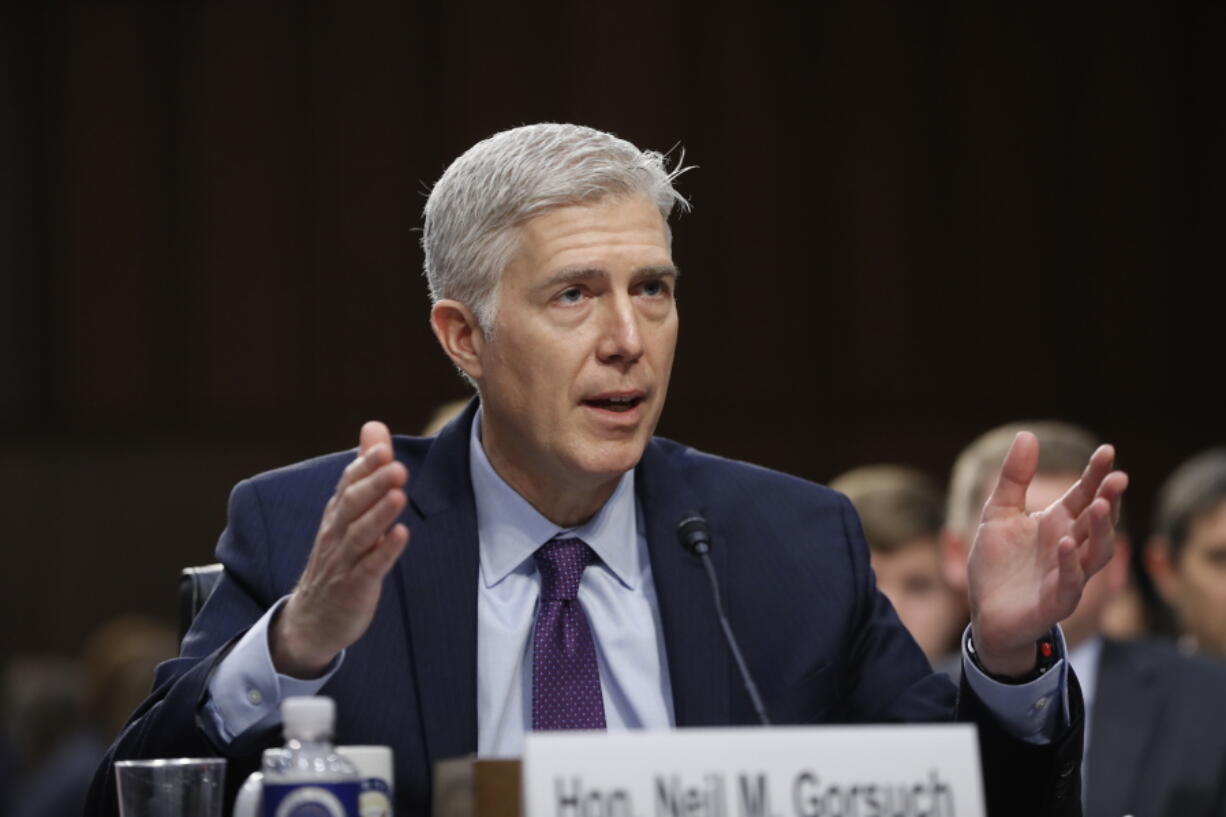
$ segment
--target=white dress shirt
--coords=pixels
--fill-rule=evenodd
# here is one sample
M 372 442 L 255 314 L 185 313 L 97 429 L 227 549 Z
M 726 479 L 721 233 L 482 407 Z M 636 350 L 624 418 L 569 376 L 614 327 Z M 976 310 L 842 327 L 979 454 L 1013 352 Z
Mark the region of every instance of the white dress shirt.
M 533 555 L 539 547 L 558 535 L 581 538 L 599 558 L 584 570 L 577 595 L 592 628 L 608 731 L 636 728 L 668 729 L 675 722 L 662 631 L 646 542 L 635 496 L 633 469 L 623 475 L 611 497 L 592 519 L 577 528 L 559 528 L 538 512 L 494 471 L 479 440 L 479 412 L 471 431 L 470 466 L 478 517 L 480 573 L 477 596 L 478 618 L 477 692 L 478 755 L 514 757 L 522 755 L 524 734 L 531 730 L 532 634 L 541 582 Z

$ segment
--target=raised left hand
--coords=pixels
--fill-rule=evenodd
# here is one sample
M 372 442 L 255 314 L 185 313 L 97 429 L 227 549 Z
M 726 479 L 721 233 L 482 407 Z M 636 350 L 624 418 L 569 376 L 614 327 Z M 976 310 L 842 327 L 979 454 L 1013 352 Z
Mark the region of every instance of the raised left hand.
M 1039 444 L 1033 433 L 1023 431 L 1017 435 L 1002 465 L 998 481 L 986 503 L 968 559 L 968 577 L 973 640 L 982 666 L 993 675 L 1020 677 L 1032 671 L 1036 664 L 1035 642 L 1075 610 L 1088 579 L 1111 559 L 1114 546 L 1114 527 L 1119 515 L 1120 499 L 1128 483 L 1127 474 L 1113 469 L 1114 448 L 1103 444 L 1093 454 L 1080 479 L 1049 507 L 1034 513 L 1026 513 L 1026 492 L 1037 471 Z

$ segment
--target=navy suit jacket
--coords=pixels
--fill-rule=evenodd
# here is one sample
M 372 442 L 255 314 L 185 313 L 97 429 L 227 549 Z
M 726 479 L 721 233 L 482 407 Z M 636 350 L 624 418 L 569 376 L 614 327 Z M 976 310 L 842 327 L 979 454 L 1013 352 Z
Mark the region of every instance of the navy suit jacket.
M 1094 698 L 1087 768 L 1086 817 L 1117 817 L 1127 813 L 1142 817 L 1226 817 L 1226 663 L 1201 657 L 1185 656 L 1169 645 L 1146 642 L 1106 641 L 1101 655 Z
M 959 716 L 979 722 L 991 814 L 1078 814 L 1081 737 L 1080 695 L 1074 688 L 1072 725 L 1053 746 L 1034 747 L 1006 737 L 965 684 L 961 695 L 947 676 L 935 674 L 874 583 L 857 517 L 846 497 L 798 478 L 704 454 L 663 439 L 651 440 L 636 471 L 636 482 L 659 604 L 677 726 L 753 724 L 756 720 L 721 634 L 704 568 L 676 542 L 676 524 L 694 510 L 710 521 L 715 562 L 729 616 L 774 723 L 829 723 L 939 721 Z M 398 815 L 429 814 L 432 763 L 476 751 L 478 535 L 467 448 L 476 401 L 436 438 L 394 438 L 396 455 L 409 468 L 408 504 L 402 518 L 412 533 L 408 548 L 386 578 L 374 621 L 321 692 L 338 701 L 338 744 L 390 744 L 395 756 Z M 241 736 L 227 747 L 213 746 L 198 722 L 211 672 L 231 644 L 279 598 L 292 591 L 311 549 L 322 512 L 353 452 L 343 452 L 280 469 L 238 484 L 231 496 L 228 524 L 216 550 L 226 572 L 183 642 L 182 656 L 159 667 L 154 690 L 119 737 L 95 780 L 88 814 L 115 814 L 112 760 L 128 757 L 223 755 L 230 758 L 228 777 L 232 789 L 256 766 L 263 748 L 281 743 L 274 729 Z

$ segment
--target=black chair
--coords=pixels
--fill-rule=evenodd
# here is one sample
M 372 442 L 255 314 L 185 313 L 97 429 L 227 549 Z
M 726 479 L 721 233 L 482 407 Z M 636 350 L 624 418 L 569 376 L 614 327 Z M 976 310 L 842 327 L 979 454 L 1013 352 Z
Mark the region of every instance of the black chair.
M 218 563 L 208 565 L 183 568 L 179 581 L 179 637 L 181 641 L 198 613 L 213 591 L 223 572 L 223 565 Z

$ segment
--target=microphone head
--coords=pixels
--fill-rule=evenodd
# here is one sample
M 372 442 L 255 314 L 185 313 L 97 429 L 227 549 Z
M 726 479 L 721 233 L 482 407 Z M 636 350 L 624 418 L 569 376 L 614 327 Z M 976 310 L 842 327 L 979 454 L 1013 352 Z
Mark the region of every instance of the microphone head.
M 711 544 L 710 531 L 707 521 L 700 515 L 696 513 L 689 513 L 678 523 L 677 534 L 678 540 L 683 547 L 697 555 L 705 554 L 710 550 Z

